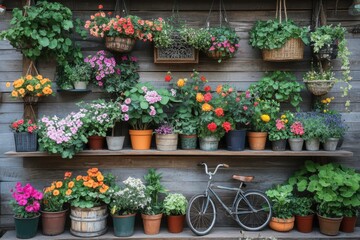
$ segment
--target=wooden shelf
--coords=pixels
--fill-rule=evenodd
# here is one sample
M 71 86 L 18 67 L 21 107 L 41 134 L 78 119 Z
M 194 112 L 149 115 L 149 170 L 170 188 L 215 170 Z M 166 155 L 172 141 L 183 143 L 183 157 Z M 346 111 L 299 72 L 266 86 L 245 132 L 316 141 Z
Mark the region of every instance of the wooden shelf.
M 67 93 L 65 92 L 70 93 L 88 93 L 93 92 L 89 89 L 57 89 L 57 92 L 62 92 Z
M 261 156 L 278 157 L 282 156 L 301 157 L 301 156 L 308 157 L 310 156 L 315 157 L 352 157 L 353 153 L 349 151 L 342 150 L 334 151 L 270 151 L 272 150 L 256 151 L 252 150 L 236 151 L 219 150 L 215 151 L 189 150 L 164 151 L 152 150 L 137 150 L 125 149 L 120 151 L 100 150 L 85 150 L 75 155 L 78 156 L 227 156 L 231 157 L 242 156 L 256 157 Z M 14 157 L 44 157 L 55 156 L 57 155 L 52 155 L 45 152 L 20 152 L 10 151 L 5 153 L 6 155 Z

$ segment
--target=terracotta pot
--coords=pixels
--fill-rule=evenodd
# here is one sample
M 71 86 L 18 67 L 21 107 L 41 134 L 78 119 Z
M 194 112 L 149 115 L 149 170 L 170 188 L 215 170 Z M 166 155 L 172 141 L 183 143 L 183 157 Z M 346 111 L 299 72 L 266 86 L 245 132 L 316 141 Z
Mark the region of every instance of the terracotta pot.
M 251 150 L 264 150 L 265 148 L 266 141 L 267 137 L 267 132 L 247 132 L 248 139 L 249 143 L 249 146 Z
M 90 150 L 100 150 L 104 148 L 105 138 L 106 137 L 98 136 L 89 136 L 88 139 L 88 145 Z
M 340 229 L 340 231 L 348 233 L 353 233 L 356 225 L 357 220 L 357 216 L 348 217 L 344 216 L 341 222 Z
M 41 214 L 42 220 L 42 231 L 43 235 L 47 235 L 51 236 L 58 235 L 64 232 L 66 218 L 66 214 L 67 210 L 62 210 L 64 211 L 54 212 L 48 212 L 42 211 L 42 216 Z
M 148 215 L 142 214 L 143 223 L 144 229 L 144 233 L 150 235 L 154 235 L 159 233 L 160 229 L 162 214 L 152 215 Z
M 151 130 L 129 130 L 130 137 L 131 141 L 132 149 L 137 150 L 146 150 L 150 149 L 151 144 L 151 140 L 153 131 Z
M 296 215 L 295 218 L 296 227 L 299 232 L 306 233 L 312 232 L 313 228 L 313 223 L 314 215 L 312 214 L 313 215 L 303 216 Z
M 337 235 L 339 232 L 340 225 L 343 218 L 344 217 L 336 218 L 329 218 L 321 216 L 318 214 L 317 214 L 319 222 L 320 228 L 320 232 L 323 234 L 333 236 Z
M 288 219 L 284 219 L 272 217 L 270 221 L 269 226 L 270 228 L 276 231 L 282 232 L 286 232 L 292 230 L 294 226 L 295 218 L 295 217 L 290 218 Z
M 185 215 L 181 215 L 179 216 L 167 216 L 168 227 L 168 231 L 171 233 L 179 233 L 183 231 L 184 225 Z

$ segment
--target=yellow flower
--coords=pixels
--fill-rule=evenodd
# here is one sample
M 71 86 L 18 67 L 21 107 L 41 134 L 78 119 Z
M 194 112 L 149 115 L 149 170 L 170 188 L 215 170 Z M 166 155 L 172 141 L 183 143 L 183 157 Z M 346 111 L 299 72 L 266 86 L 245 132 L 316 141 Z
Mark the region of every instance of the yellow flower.
M 14 97 L 18 97 L 18 92 L 14 90 L 13 92 L 12 90 L 11 96 Z
M 180 87 L 186 86 L 185 85 L 185 80 L 183 79 L 179 79 L 177 82 L 177 86 Z
M 43 85 L 47 83 L 47 80 L 45 79 L 41 79 L 40 82 L 42 85 Z
M 208 103 L 204 103 L 202 106 L 202 111 L 207 112 L 211 111 L 213 107 L 209 104 Z
M 6 86 L 8 89 L 11 85 L 11 83 L 9 82 L 8 83 L 7 81 Z
M 261 120 L 266 123 L 270 121 L 270 116 L 266 114 L 262 114 L 264 115 L 261 115 Z
M 43 77 L 42 75 L 37 75 L 36 78 L 40 80 L 44 78 Z
M 41 88 L 41 86 L 42 85 L 38 84 L 36 85 L 35 86 L 36 91 L 37 90 Z
M 281 119 L 286 119 L 286 115 L 282 114 L 284 115 L 281 115 Z
M 27 87 L 26 85 L 26 89 L 31 92 L 35 89 L 34 88 L 32 85 L 28 85 Z
M 24 78 L 26 78 L 26 80 L 31 80 L 33 78 L 32 75 L 28 75 Z
M 23 95 L 25 92 L 26 91 L 22 88 L 21 87 L 18 91 L 20 95 Z
M 327 103 L 327 100 L 325 99 L 321 101 L 324 105 L 325 104 Z
M 331 99 L 330 98 L 326 98 L 326 102 L 329 103 L 331 102 Z
M 288 119 L 285 119 L 284 123 L 285 121 L 285 124 L 288 123 Z
M 53 195 L 56 196 L 58 196 L 60 194 L 59 189 L 58 191 L 57 189 L 53 191 Z
M 202 102 L 204 101 L 204 97 L 202 93 L 197 93 L 196 97 L 196 101 L 201 103 Z

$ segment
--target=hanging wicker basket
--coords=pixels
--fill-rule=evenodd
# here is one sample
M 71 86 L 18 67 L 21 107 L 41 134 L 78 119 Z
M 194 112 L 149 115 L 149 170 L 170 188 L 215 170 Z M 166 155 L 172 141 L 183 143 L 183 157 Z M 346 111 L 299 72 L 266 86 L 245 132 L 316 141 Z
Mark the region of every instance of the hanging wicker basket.
M 336 59 L 338 54 L 338 45 L 336 40 L 335 42 L 329 45 L 327 45 L 321 48 L 318 53 L 315 53 L 315 56 L 320 60 L 325 60 L 323 59 L 331 60 Z
M 113 37 L 106 37 L 106 41 L 105 44 L 108 49 L 119 52 L 124 53 L 131 52 L 135 44 L 136 40 L 131 38 Z
M 222 52 L 220 51 L 208 51 L 206 54 L 209 58 L 217 60 L 221 59 L 224 60 L 229 59 L 229 58 L 228 54 L 227 56 L 222 56 Z
M 327 94 L 331 89 L 335 83 L 335 81 L 333 80 L 304 80 L 304 82 L 308 90 L 313 94 L 317 96 L 319 96 Z
M 263 60 L 266 61 L 282 62 L 285 61 L 298 61 L 303 59 L 304 53 L 304 44 L 301 38 L 292 38 L 285 43 L 284 46 L 278 49 L 263 49 L 262 52 Z

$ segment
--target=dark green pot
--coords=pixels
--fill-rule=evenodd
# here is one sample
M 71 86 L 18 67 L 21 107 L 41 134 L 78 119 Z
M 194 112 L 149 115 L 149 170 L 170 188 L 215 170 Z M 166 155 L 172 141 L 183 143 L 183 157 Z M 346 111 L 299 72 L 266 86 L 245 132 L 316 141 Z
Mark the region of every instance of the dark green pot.
M 114 233 L 115 236 L 120 237 L 128 237 L 132 235 L 133 235 L 134 231 L 135 215 L 137 214 L 133 214 L 129 215 L 112 215 L 113 219 Z
M 197 145 L 197 135 L 182 135 L 180 136 L 181 142 L 181 148 L 184 149 L 196 149 Z
M 14 217 L 15 221 L 15 225 L 16 237 L 22 239 L 28 239 L 36 236 L 37 233 L 39 220 L 40 214 L 38 216 L 31 218 L 20 218 Z

